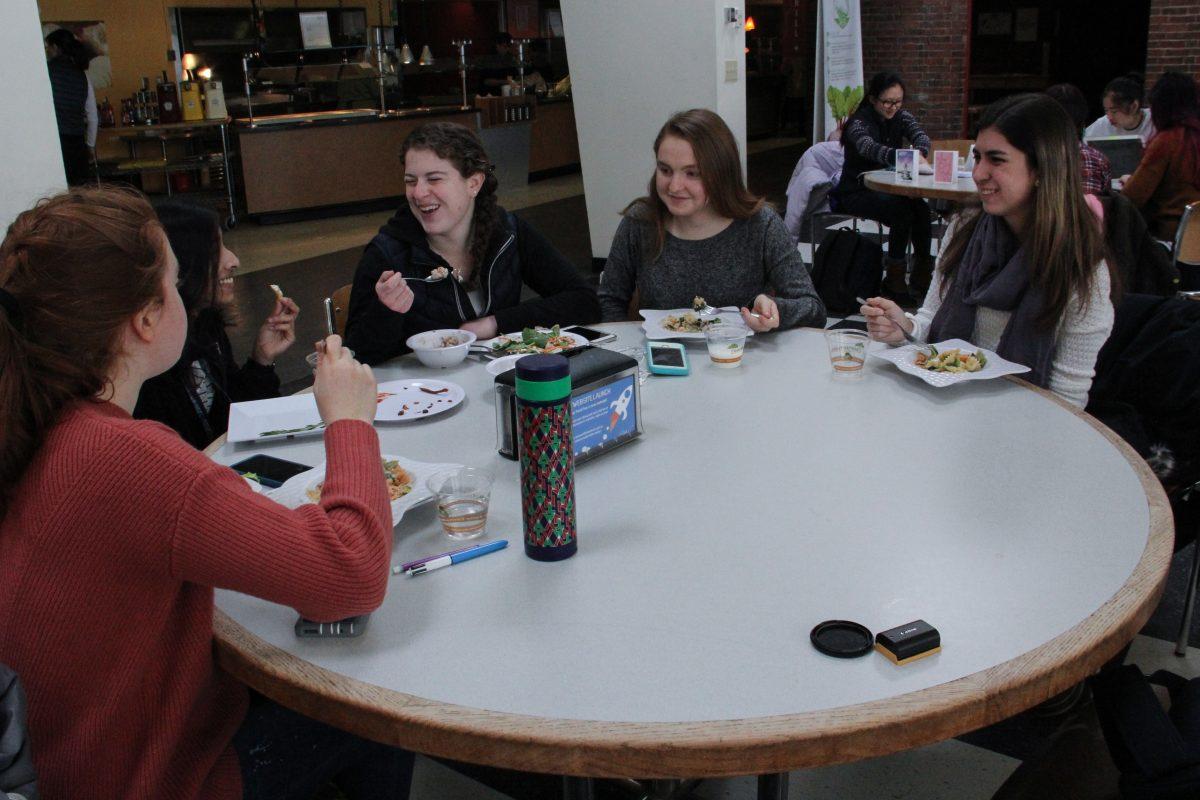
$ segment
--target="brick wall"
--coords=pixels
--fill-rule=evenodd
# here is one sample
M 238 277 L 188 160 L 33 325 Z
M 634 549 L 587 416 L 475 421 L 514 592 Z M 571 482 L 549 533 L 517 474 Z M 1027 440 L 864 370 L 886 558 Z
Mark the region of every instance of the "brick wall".
M 1146 70 L 1145 71 L 1147 89 L 1165 70 L 1179 70 L 1200 78 L 1200 3 L 1195 0 L 1151 0 Z
M 966 102 L 964 83 L 968 65 L 968 50 L 970 31 L 970 3 L 959 0 L 860 0 L 862 19 L 864 76 L 867 80 L 876 72 L 889 69 L 899 72 L 907 86 L 906 108 L 915 115 L 931 138 L 957 138 L 962 134 L 963 112 Z M 1155 0 L 1159 5 L 1193 6 L 1198 0 Z

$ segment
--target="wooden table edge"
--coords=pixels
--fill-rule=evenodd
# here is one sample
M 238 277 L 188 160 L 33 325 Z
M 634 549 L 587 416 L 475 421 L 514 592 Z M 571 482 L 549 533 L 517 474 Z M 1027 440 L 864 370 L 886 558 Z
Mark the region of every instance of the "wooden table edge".
M 368 684 L 320 668 L 260 640 L 216 608 L 213 615 L 218 665 L 247 685 L 290 708 L 362 736 L 431 755 L 510 769 L 598 777 L 716 777 L 776 772 L 846 762 L 930 744 L 1003 720 L 1067 689 L 1092 674 L 1136 635 L 1158 604 L 1173 553 L 1174 523 L 1165 493 L 1146 463 L 1128 444 L 1099 421 L 1046 390 L 1009 375 L 1008 380 L 1036 392 L 1081 418 L 1112 443 L 1136 472 L 1147 501 L 1149 525 L 1147 544 L 1132 574 L 1117 592 L 1083 621 L 1053 639 L 1015 659 L 947 683 L 897 697 L 831 709 L 770 717 L 692 722 L 636 723 L 551 719 L 476 709 L 422 698 Z M 223 438 L 205 451 L 214 452 Z
M 863 173 L 863 184 L 867 189 L 893 195 L 929 199 L 939 199 L 964 203 L 977 196 L 975 192 L 965 191 L 957 188 L 957 176 L 955 186 L 939 184 L 904 184 L 882 179 L 876 173 L 884 170 L 872 170 Z

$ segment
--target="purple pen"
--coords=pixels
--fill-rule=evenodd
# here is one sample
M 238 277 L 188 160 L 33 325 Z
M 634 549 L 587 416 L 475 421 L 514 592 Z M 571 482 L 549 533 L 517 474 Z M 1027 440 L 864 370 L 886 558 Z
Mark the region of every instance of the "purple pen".
M 476 542 L 467 546 L 443 553 L 435 555 L 424 557 L 403 564 L 399 567 L 401 572 L 407 572 L 416 567 L 438 558 L 455 555 L 466 551 L 478 546 L 480 542 Z

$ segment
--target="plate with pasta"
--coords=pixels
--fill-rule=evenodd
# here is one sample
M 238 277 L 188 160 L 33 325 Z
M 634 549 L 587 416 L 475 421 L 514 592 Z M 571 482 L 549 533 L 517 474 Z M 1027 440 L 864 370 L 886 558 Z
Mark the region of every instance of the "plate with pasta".
M 701 317 L 692 307 L 681 309 L 643 309 L 639 312 L 643 318 L 642 326 L 647 338 L 652 340 L 675 339 L 690 339 L 701 340 L 705 338 L 704 329 L 710 325 L 719 323 L 731 323 L 746 327 L 738 309 L 722 308 L 718 309 L 718 314 Z M 747 327 L 747 335 L 752 336 L 755 332 Z
M 402 456 L 383 454 L 380 458 L 381 466 L 387 483 L 393 526 L 398 524 L 406 511 L 432 499 L 433 495 L 426 485 L 428 479 L 438 472 L 462 465 L 447 463 L 431 463 L 415 461 Z M 270 498 L 289 508 L 296 508 L 302 505 L 320 502 L 324 489 L 326 463 L 322 462 L 313 468 L 292 477 L 277 489 L 265 492 Z
M 583 337 L 570 331 L 563 331 L 557 324 L 551 328 L 526 328 L 521 332 L 502 335 L 481 343 L 494 356 L 560 353 L 588 345 L 588 341 Z
M 1030 371 L 1029 367 L 1004 359 L 992 351 L 980 348 L 964 340 L 954 339 L 925 345 L 908 344 L 900 347 L 872 346 L 868 354 L 892 363 L 903 372 L 916 376 L 933 386 L 942 387 L 971 380 L 985 380 L 1012 374 L 1018 374 Z

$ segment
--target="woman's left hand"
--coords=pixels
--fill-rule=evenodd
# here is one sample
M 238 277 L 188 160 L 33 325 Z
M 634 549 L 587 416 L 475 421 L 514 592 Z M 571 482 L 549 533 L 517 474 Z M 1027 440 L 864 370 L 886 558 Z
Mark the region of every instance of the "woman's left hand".
M 743 307 L 740 312 L 746 325 L 756 332 L 766 332 L 778 328 L 780 324 L 780 319 L 777 305 L 773 299 L 765 294 L 760 294 L 755 298 L 753 311 L 760 316 L 754 317 L 747 308 Z
M 480 341 L 493 338 L 498 335 L 498 327 L 494 316 L 488 316 L 486 317 L 477 319 L 466 322 L 461 325 L 460 329 L 469 331 L 476 334 L 477 339 Z
M 272 313 L 260 327 L 252 355 L 253 360 L 264 366 L 269 366 L 295 342 L 295 322 L 300 309 L 291 298 L 284 297 L 277 300 Z

